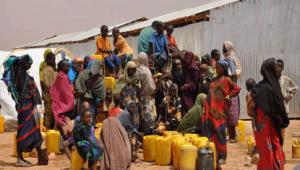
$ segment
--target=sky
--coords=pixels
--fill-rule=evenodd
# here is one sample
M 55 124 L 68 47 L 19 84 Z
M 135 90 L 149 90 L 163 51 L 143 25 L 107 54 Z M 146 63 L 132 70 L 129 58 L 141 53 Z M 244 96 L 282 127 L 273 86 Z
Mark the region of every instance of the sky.
M 50 36 L 87 30 L 92 28 L 99 27 L 103 24 L 109 25 L 116 24 L 139 18 L 143 16 L 150 18 L 171 12 L 187 8 L 194 7 L 214 0 L 0 0 L 0 50 L 6 50 L 10 51 L 13 48 L 26 43 L 42 39 Z

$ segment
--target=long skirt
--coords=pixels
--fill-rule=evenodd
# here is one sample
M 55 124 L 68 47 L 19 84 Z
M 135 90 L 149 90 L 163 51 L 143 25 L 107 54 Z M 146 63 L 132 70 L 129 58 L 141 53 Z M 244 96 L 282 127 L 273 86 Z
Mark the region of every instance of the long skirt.
M 41 146 L 41 145 L 43 141 L 42 136 L 40 132 L 39 116 L 36 109 L 35 109 L 31 99 L 32 98 L 28 99 L 25 98 L 22 105 L 17 105 L 18 119 L 17 141 L 17 151 L 20 152 L 28 152 L 32 151 L 33 148 Z
M 52 110 L 52 101 L 51 97 L 49 93 L 45 92 L 44 95 L 44 104 L 45 108 L 44 117 L 44 123 L 46 128 L 50 129 L 54 129 L 55 120 L 54 117 Z
M 140 130 L 146 134 L 152 133 L 150 131 L 150 129 L 151 127 L 155 125 L 156 116 L 155 107 L 155 103 L 154 98 L 153 100 L 151 96 L 142 96 L 140 99 L 139 103 L 140 111 Z
M 202 135 L 208 137 L 210 141 L 214 142 L 218 156 L 218 159 L 222 159 L 226 160 L 227 156 L 227 150 L 226 131 L 226 117 L 218 119 L 216 118 L 207 111 L 206 111 L 204 115 L 201 117 L 202 123 Z M 207 108 L 209 107 L 207 102 L 205 102 L 205 108 Z
M 239 96 L 238 96 L 236 97 L 235 97 L 231 99 L 231 103 L 228 114 L 227 115 L 227 122 L 226 122 L 228 127 L 233 126 L 237 126 L 239 118 L 240 111 L 240 107 Z
M 257 169 L 260 170 L 270 169 L 275 170 L 283 170 L 284 168 L 284 153 L 282 147 L 280 143 L 279 131 L 275 129 L 273 125 L 272 124 L 271 120 L 262 110 L 258 108 L 257 111 L 257 115 L 255 123 L 256 129 L 254 133 L 256 142 L 256 146 L 259 153 L 259 160 L 257 165 Z

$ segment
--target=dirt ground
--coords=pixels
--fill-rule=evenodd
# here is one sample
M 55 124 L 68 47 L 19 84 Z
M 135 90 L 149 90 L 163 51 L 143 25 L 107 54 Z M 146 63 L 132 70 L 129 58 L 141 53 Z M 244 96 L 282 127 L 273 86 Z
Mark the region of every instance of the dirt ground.
M 28 168 L 19 168 L 15 167 L 16 158 L 12 156 L 13 152 L 13 132 L 7 133 L 0 133 L 0 170 L 4 169 L 7 170 L 11 169 L 50 170 L 65 170 L 70 169 L 70 163 L 64 155 L 57 155 L 55 159 L 50 161 L 48 166 L 35 166 Z M 247 148 L 246 143 L 238 143 L 234 144 L 228 144 L 228 155 L 227 164 L 221 167 L 225 170 L 252 170 L 257 169 L 255 165 L 250 164 L 250 158 L 247 154 Z M 292 120 L 290 125 L 286 132 L 285 142 L 284 149 L 286 156 L 286 162 L 285 169 L 289 170 L 293 170 L 296 165 L 300 163 L 300 159 L 292 159 L 292 140 L 298 138 L 300 139 L 300 120 Z M 158 166 L 151 163 L 147 163 L 142 161 L 142 153 L 140 153 L 140 160 L 136 163 L 132 164 L 132 170 L 169 170 L 173 169 L 172 166 Z M 246 125 L 246 137 L 252 134 L 251 126 L 251 122 L 247 120 Z M 28 158 L 28 160 L 34 163 L 37 162 L 36 158 Z

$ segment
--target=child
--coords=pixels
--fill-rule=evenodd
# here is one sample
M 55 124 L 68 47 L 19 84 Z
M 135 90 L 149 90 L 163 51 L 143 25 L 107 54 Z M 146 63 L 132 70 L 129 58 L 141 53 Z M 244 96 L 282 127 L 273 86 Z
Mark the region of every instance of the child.
M 108 113 L 110 109 L 114 108 L 113 93 L 111 88 L 107 88 L 106 91 L 106 95 L 104 101 L 102 101 L 100 105 L 99 105 L 97 109 L 99 111 L 97 111 L 98 113 L 96 117 L 97 123 L 101 122 L 108 117 Z
M 84 162 L 88 161 L 88 166 L 90 170 L 96 169 L 97 164 L 100 159 L 101 161 L 102 155 L 102 149 L 99 145 L 94 134 L 94 129 L 92 125 L 91 126 L 92 114 L 90 111 L 84 111 L 81 116 L 79 122 L 76 122 L 75 126 L 73 130 L 73 135 L 75 143 L 76 148 L 80 156 L 83 158 Z
M 71 161 L 71 153 L 70 148 L 75 144 L 74 139 L 72 134 L 67 134 L 69 133 L 63 135 L 63 136 L 65 139 L 63 143 L 63 146 L 64 152 L 67 156 L 70 161 Z M 79 115 L 74 119 L 76 120 L 72 120 L 68 119 L 70 123 L 68 125 L 68 129 L 72 129 L 73 131 L 74 125 L 78 122 L 80 122 L 80 117 Z M 90 106 L 88 102 L 83 102 L 82 104 L 83 112 L 89 111 L 90 110 Z M 64 133 L 63 131 L 62 133 Z
M 114 105 L 114 107 L 110 109 L 108 113 L 108 117 L 117 117 L 123 110 L 121 108 L 121 99 L 119 94 L 115 94 L 113 97 Z
M 248 92 L 247 92 L 246 96 L 247 112 L 248 116 L 253 118 L 254 116 L 254 106 L 255 104 L 252 98 L 251 91 L 254 87 L 256 85 L 256 81 L 252 78 L 250 78 L 246 80 L 246 87 Z
M 170 123 L 170 130 L 173 130 L 177 129 L 178 121 L 181 120 L 181 102 L 180 98 L 178 94 L 178 88 L 177 84 L 173 83 L 170 87 L 169 94 L 166 96 L 165 96 L 161 105 L 164 109 L 165 113 L 164 118 L 166 122 Z

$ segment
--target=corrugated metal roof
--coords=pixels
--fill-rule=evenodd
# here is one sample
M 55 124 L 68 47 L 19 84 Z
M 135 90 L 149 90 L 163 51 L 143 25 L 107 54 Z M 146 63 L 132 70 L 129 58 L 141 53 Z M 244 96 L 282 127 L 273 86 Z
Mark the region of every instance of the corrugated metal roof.
M 182 18 L 184 18 L 198 14 L 216 8 L 235 2 L 239 1 L 241 0 L 217 0 L 219 1 L 215 1 L 208 3 L 192 8 L 190 8 L 174 12 L 170 13 L 160 16 L 152 18 L 146 21 L 142 22 L 120 29 L 121 32 L 128 32 L 140 29 L 147 27 L 151 25 L 153 21 L 157 21 L 168 22 Z
M 56 35 L 49 37 L 45 39 L 40 40 L 28 43 L 27 44 L 16 47 L 17 48 L 21 48 L 40 47 L 44 47 L 53 44 L 63 43 L 72 42 L 78 42 L 83 41 L 98 35 L 100 34 L 100 28 L 98 27 L 99 28 L 95 28 L 85 31 L 83 31 L 72 33 L 60 35 Z M 113 26 L 109 26 L 109 30 L 110 30 L 114 27 L 117 27 L 128 26 L 128 25 L 147 20 L 147 18 L 143 17 L 138 19 L 121 23 Z
M 137 22 L 144 18 L 144 17 L 133 21 L 125 22 L 124 23 L 108 27 L 111 29 L 114 27 L 118 27 L 125 26 L 122 28 L 120 28 L 120 32 L 125 33 L 123 32 L 128 32 L 138 30 L 151 25 L 153 21 L 157 21 L 168 22 L 178 19 L 182 19 L 191 16 L 216 8 L 235 2 L 240 1 L 238 0 L 218 0 L 211 2 L 197 6 L 198 7 L 190 8 L 170 13 L 141 22 Z M 89 30 L 85 31 L 55 36 L 52 38 L 48 38 L 38 41 L 19 46 L 18 48 L 43 47 L 55 44 L 65 43 L 80 42 L 88 39 L 98 35 L 100 34 L 100 28 L 94 28 Z

